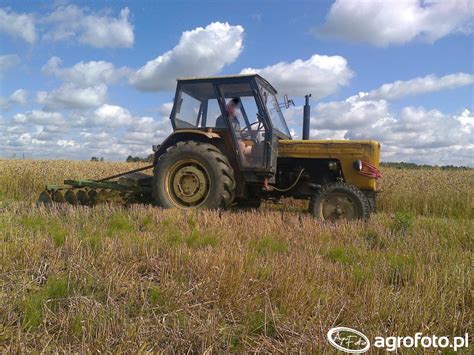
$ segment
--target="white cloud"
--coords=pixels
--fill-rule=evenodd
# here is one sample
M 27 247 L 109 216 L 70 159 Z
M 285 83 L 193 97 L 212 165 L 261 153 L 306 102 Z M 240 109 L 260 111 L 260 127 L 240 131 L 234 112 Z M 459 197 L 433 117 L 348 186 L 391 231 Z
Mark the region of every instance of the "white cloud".
M 240 26 L 233 26 L 226 23 L 215 22 L 208 25 L 204 28 L 200 27 L 190 31 L 185 31 L 181 36 L 179 43 L 171 50 L 149 61 L 134 74 L 131 78 L 131 83 L 140 90 L 145 91 L 161 91 L 172 90 L 175 86 L 175 79 L 178 77 L 193 76 L 206 76 L 215 74 L 221 71 L 225 65 L 234 62 L 241 52 L 243 48 L 242 42 L 244 29 Z
M 41 91 L 37 93 L 37 102 L 44 106 L 47 110 L 68 109 L 85 109 L 99 106 L 105 103 L 107 92 L 107 85 L 101 84 L 84 88 L 79 87 L 71 83 L 67 83 L 56 89 L 50 92 Z
M 402 149 L 423 149 L 427 150 L 450 147 L 460 144 L 468 144 L 471 138 L 464 132 L 461 124 L 457 118 L 453 115 L 449 116 L 444 114 L 438 110 L 428 110 L 422 107 L 413 107 L 409 106 L 402 109 L 397 117 L 390 120 L 377 122 L 379 125 L 368 127 L 359 127 L 352 130 L 346 134 L 346 138 L 353 139 L 366 139 L 370 137 L 380 140 L 384 144 Z M 436 155 L 431 158 L 436 159 Z
M 472 84 L 474 83 L 474 75 L 465 73 L 457 73 L 444 76 L 439 78 L 434 75 L 429 75 L 424 77 L 420 77 L 405 81 L 397 81 L 383 85 L 379 88 L 369 92 L 365 99 L 380 99 L 391 100 L 398 99 L 403 97 L 455 88 Z
M 10 109 L 13 106 L 18 105 L 22 105 L 26 104 L 28 95 L 27 91 L 22 89 L 15 90 L 10 96 L 6 97 L 1 97 L 0 95 L 0 109 L 5 111 Z
M 365 94 L 360 94 L 348 98 L 342 101 L 336 101 L 324 103 L 319 103 L 314 109 L 312 114 L 316 117 L 312 123 L 312 128 L 319 129 L 329 129 L 333 130 L 348 129 L 354 129 L 362 126 L 367 128 L 381 120 L 391 119 L 388 109 L 388 103 L 383 100 L 361 100 Z
M 112 63 L 104 61 L 94 61 L 84 62 L 82 61 L 69 68 L 62 68 L 61 65 L 62 62 L 60 58 L 54 56 L 50 58 L 46 64 L 42 68 L 42 72 L 47 75 L 53 75 L 65 81 L 71 82 L 78 86 L 84 87 L 97 85 L 100 84 L 110 84 L 116 82 L 127 75 L 129 71 L 126 67 L 116 68 Z
M 311 139 L 374 139 L 380 141 L 382 145 L 382 161 L 406 161 L 431 164 L 453 164 L 474 166 L 474 160 L 462 150 L 458 146 L 474 146 L 474 118 L 471 112 L 466 109 L 460 114 L 447 115 L 438 110 L 428 110 L 422 107 L 404 107 L 398 113 L 393 111 L 385 100 L 363 100 L 366 94 L 362 93 L 343 100 L 317 104 L 311 114 Z
M 61 113 L 55 112 L 48 112 L 37 110 L 32 110 L 34 111 L 29 111 L 25 113 L 19 113 L 14 116 L 13 122 L 17 124 L 25 124 L 30 123 L 38 125 L 63 125 L 66 123 Z
M 387 46 L 393 44 L 401 44 L 409 42 L 418 37 L 429 42 L 433 42 L 452 33 L 471 33 L 474 15 L 474 6 L 472 0 L 402 0 L 368 1 L 336 0 L 327 15 L 325 24 L 314 33 L 324 36 L 337 37 L 351 41 L 360 42 L 366 42 L 378 46 Z
M 33 15 L 29 14 L 19 14 L 9 10 L 0 8 L 0 33 L 5 33 L 15 38 L 19 38 L 29 43 L 34 43 L 37 37 L 36 33 L 35 22 Z
M 467 109 L 464 109 L 460 115 L 456 116 L 456 119 L 461 123 L 462 127 L 462 129 L 465 133 L 474 135 L 474 113 Z
M 119 17 L 115 18 L 106 13 L 91 13 L 88 9 L 79 7 L 75 5 L 66 5 L 57 8 L 46 18 L 44 22 L 52 25 L 52 29 L 45 34 L 45 39 L 56 41 L 68 41 L 75 39 L 82 43 L 98 48 L 129 48 L 133 46 L 134 40 L 134 30 L 133 26 L 129 21 L 130 10 L 126 7 L 121 10 Z
M 20 61 L 19 56 L 15 54 L 10 54 L 8 55 L 0 55 L 0 78 L 2 77 L 4 72 L 5 72 L 11 67 L 17 65 Z
M 328 56 L 315 54 L 307 60 L 298 59 L 290 63 L 282 62 L 260 69 L 246 68 L 241 71 L 242 74 L 257 73 L 265 78 L 281 93 L 287 93 L 290 95 L 300 96 L 311 93 L 316 99 L 329 95 L 335 92 L 342 86 L 347 85 L 354 74 L 347 65 L 347 60 L 340 56 Z
M 473 79 L 468 76 L 455 74 L 439 78 L 431 76 L 384 85 L 380 88 L 367 93 L 359 93 L 344 100 L 319 103 L 312 108 L 310 134 L 312 139 L 375 139 L 382 143 L 382 161 L 406 161 L 420 163 L 443 165 L 461 165 L 474 166 L 474 114 L 468 109 L 463 109 L 456 113 L 446 114 L 437 109 L 409 106 L 396 110 L 390 107 L 390 100 L 406 95 L 413 95 L 425 92 L 452 88 L 463 85 Z M 298 134 L 301 130 L 303 106 L 295 106 L 284 112 L 291 129 Z
M 162 142 L 171 133 L 171 125 L 167 117 L 153 117 L 133 115 L 129 110 L 121 106 L 105 104 L 94 110 L 83 111 L 81 115 L 75 110 L 66 115 L 58 112 L 35 110 L 17 114 L 9 121 L 0 124 L 0 156 L 10 156 L 24 154 L 28 157 L 41 157 L 75 159 L 88 159 L 92 156 L 101 156 L 108 160 L 124 160 L 128 155 L 145 156 L 152 153 L 151 146 Z
M 110 127 L 122 127 L 133 123 L 133 118 L 128 110 L 120 106 L 114 105 L 105 104 L 97 108 L 94 112 L 93 124 L 100 125 Z

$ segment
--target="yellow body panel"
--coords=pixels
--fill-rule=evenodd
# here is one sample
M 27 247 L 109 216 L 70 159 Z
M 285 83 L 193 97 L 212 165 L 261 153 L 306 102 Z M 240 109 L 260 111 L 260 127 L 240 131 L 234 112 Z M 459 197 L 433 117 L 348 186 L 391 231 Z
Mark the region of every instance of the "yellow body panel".
M 329 159 L 334 159 L 340 162 L 344 178 L 347 183 L 352 184 L 364 190 L 376 190 L 376 180 L 359 175 L 353 166 L 354 161 L 359 159 L 367 162 L 378 168 L 380 163 L 380 143 L 376 141 L 362 140 L 279 140 L 278 157 L 287 158 Z

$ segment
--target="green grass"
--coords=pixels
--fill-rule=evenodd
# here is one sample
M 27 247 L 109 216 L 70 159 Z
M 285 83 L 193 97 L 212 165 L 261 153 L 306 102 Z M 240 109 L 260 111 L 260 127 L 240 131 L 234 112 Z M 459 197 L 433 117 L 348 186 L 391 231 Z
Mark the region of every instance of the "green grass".
M 283 254 L 283 253 L 287 252 L 288 248 L 284 242 L 273 237 L 268 235 L 256 239 L 252 239 L 249 244 L 250 248 L 251 249 L 260 254 L 265 255 Z
M 333 262 L 338 263 L 345 265 L 349 265 L 355 262 L 356 258 L 352 251 L 347 248 L 341 247 L 334 247 L 336 248 L 332 248 L 326 253 L 327 258 Z
M 50 277 L 43 288 L 32 292 L 29 294 L 24 302 L 23 308 L 24 312 L 23 324 L 26 328 L 37 327 L 42 323 L 44 308 L 46 307 L 52 310 L 58 310 L 60 303 L 68 297 L 70 291 L 69 280 L 64 277 Z
M 107 229 L 109 237 L 110 236 L 114 236 L 131 232 L 133 230 L 133 226 L 131 222 L 127 216 L 121 213 L 114 213 L 111 217 L 108 224 L 108 229 Z

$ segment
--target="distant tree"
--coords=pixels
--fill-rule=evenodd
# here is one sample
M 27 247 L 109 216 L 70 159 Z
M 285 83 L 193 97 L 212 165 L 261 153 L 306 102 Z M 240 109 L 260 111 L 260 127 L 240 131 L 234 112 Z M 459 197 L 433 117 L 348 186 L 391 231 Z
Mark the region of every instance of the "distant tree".
M 153 161 L 154 156 L 155 155 L 151 154 L 146 157 L 142 157 L 134 156 L 129 155 L 126 159 L 126 162 L 149 162 Z
M 455 166 L 451 165 L 441 166 L 436 165 L 420 164 L 404 162 L 382 162 L 381 165 L 383 167 L 390 167 L 398 169 L 431 169 L 454 170 L 466 170 L 471 169 L 465 166 Z
M 91 160 L 90 161 L 98 162 L 100 160 L 96 157 L 95 156 L 91 157 Z

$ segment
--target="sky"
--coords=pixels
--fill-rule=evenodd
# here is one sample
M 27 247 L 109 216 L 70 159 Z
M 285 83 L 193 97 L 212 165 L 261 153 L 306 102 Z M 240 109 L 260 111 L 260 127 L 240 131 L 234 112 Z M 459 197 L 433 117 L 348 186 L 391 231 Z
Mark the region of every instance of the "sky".
M 0 158 L 89 159 L 93 156 L 122 162 L 128 155 L 145 156 L 171 132 L 169 117 L 177 77 L 258 73 L 271 82 L 281 97 L 286 93 L 296 104 L 283 112 L 296 139 L 300 138 L 304 95 L 311 93 L 311 139 L 375 139 L 382 143 L 382 161 L 400 161 L 429 164 L 474 166 L 474 0 L 409 0 L 237 1 L 15 1 L 1 0 L 0 5 Z

